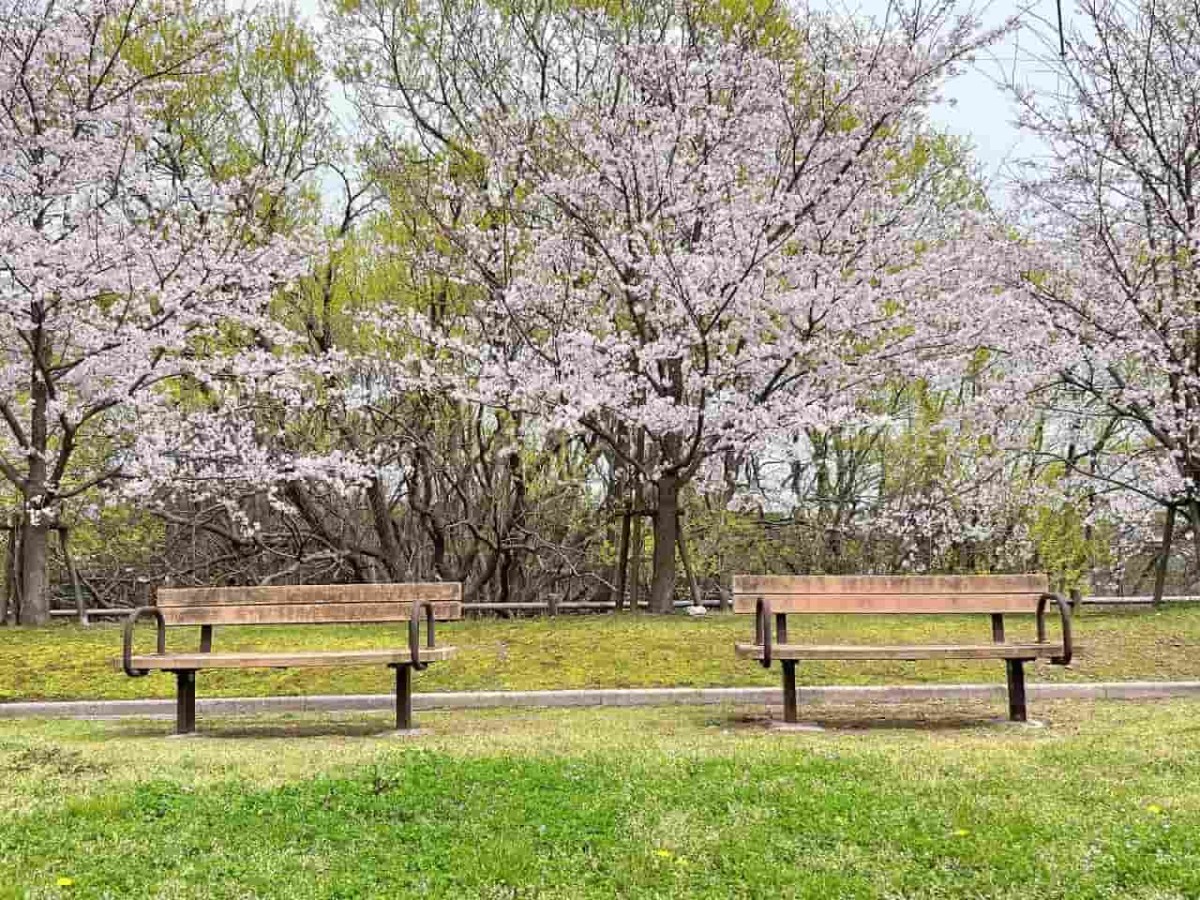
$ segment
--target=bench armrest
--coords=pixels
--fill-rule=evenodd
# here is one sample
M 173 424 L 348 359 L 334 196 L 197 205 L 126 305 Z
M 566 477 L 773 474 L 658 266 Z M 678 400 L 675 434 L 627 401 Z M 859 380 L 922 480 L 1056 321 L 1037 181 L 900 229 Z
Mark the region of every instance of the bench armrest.
M 772 615 L 770 601 L 763 597 L 759 597 L 756 602 L 755 617 L 755 644 L 763 647 L 761 665 L 765 668 L 770 668 L 772 660 L 772 645 L 771 622 Z
M 1045 613 L 1048 602 L 1053 601 L 1057 606 L 1060 614 L 1063 649 L 1063 655 L 1051 658 L 1052 663 L 1062 665 L 1070 664 L 1073 654 L 1073 643 L 1071 614 L 1069 602 L 1059 593 L 1042 594 L 1038 601 L 1036 622 L 1038 643 L 1047 643 L 1046 632 Z
M 150 606 L 136 608 L 126 619 L 124 630 L 122 662 L 124 672 L 131 677 L 141 677 L 149 674 L 149 670 L 133 669 L 132 664 L 132 644 L 134 627 L 139 619 L 147 615 L 153 616 L 156 620 L 157 626 L 157 654 L 165 654 L 165 621 L 161 611 L 156 607 Z
M 435 648 L 435 610 L 432 604 L 415 599 L 412 604 L 412 613 L 409 623 L 409 647 L 413 668 L 420 671 L 428 667 L 429 663 L 420 661 L 420 621 L 422 608 L 424 610 L 426 622 L 426 648 Z

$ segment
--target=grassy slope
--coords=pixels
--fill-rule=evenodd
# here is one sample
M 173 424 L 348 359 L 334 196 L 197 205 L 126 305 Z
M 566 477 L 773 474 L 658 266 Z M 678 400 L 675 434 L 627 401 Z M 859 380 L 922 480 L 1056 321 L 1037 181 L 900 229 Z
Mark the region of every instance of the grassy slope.
M 164 738 L 164 722 L 0 722 L 0 897 L 485 897 L 489 898 L 970 897 L 1170 898 L 1200 896 L 1200 705 L 1176 700 L 1160 704 L 1047 704 L 1048 729 L 1026 730 L 983 724 L 990 707 L 925 705 L 909 710 L 821 709 L 828 722 L 850 727 L 821 734 L 775 734 L 740 720 L 728 710 L 679 709 L 426 714 L 434 735 L 403 741 L 368 736 L 384 717 L 297 718 L 207 723 L 209 736 L 183 742 Z M 925 717 L 920 727 L 904 722 L 907 714 Z
M 750 638 L 752 619 L 744 616 L 656 617 L 622 615 L 515 620 L 472 620 L 441 627 L 439 641 L 460 647 L 457 659 L 432 666 L 417 677 L 417 690 L 528 689 L 694 685 L 698 686 L 775 684 L 779 673 L 733 657 L 732 643 Z M 113 667 L 121 645 L 120 626 L 110 624 L 84 629 L 71 624 L 42 629 L 0 629 L 0 701 L 34 699 L 170 697 L 174 681 L 165 674 L 130 680 Z M 1200 606 L 1179 606 L 1160 611 L 1102 612 L 1087 609 L 1077 621 L 1078 661 L 1068 670 L 1041 664 L 1032 670 L 1033 680 L 1200 679 Z M 986 617 L 822 617 L 792 617 L 792 640 L 834 643 L 977 641 L 991 639 Z M 390 672 L 380 667 L 361 668 L 201 673 L 199 690 L 202 696 L 387 692 Z M 293 627 L 216 629 L 215 649 L 327 649 L 405 645 L 404 629 L 387 627 Z M 1003 680 L 1003 667 L 996 662 L 894 663 L 803 663 L 798 677 L 806 684 Z M 199 629 L 171 629 L 167 648 L 194 648 Z M 1011 635 L 1032 634 L 1031 620 L 1010 623 Z M 151 627 L 139 632 L 139 646 L 151 647 Z

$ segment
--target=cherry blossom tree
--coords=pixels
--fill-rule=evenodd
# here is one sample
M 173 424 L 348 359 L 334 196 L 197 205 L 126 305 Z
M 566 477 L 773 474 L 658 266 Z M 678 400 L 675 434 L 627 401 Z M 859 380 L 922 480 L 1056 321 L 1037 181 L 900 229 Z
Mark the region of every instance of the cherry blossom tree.
M 171 380 L 186 377 L 194 384 L 210 382 L 229 370 L 229 354 L 270 334 L 267 304 L 275 288 L 298 273 L 300 261 L 292 244 L 264 235 L 256 217 L 254 175 L 229 183 L 181 176 L 164 163 L 161 151 L 176 140 L 155 116 L 182 77 L 217 63 L 212 51 L 222 36 L 207 34 L 181 4 L 104 0 L 65 4 L 44 0 L 0 0 L 0 358 L 0 474 L 17 495 L 18 577 L 22 623 L 45 623 L 49 612 L 47 563 L 49 537 L 65 503 L 120 479 L 134 431 L 154 428 L 154 417 L 133 414 L 143 402 L 155 409 Z M 138 46 L 144 65 L 134 67 L 126 58 Z
M 1031 399 L 1049 411 L 1050 432 L 1044 452 L 1061 462 L 1076 477 L 1087 481 L 1124 525 L 1153 526 L 1165 508 L 1169 534 L 1177 509 L 1189 518 L 1200 561 L 1200 5 L 1194 0 L 1141 0 L 1132 4 L 1103 0 L 1083 0 L 1077 5 L 1076 26 L 1061 45 L 1057 32 L 1047 35 L 1045 61 L 1055 75 L 1056 88 L 1015 86 L 1024 124 L 1049 150 L 1029 165 L 1020 196 L 1020 207 L 1030 212 L 1023 243 L 1006 256 L 1012 281 L 1021 287 L 998 312 L 994 337 L 1006 349 L 1013 403 L 1032 388 Z
M 796 42 L 785 58 L 771 58 L 747 40 L 690 40 L 683 32 L 652 45 L 624 44 L 615 49 L 617 92 L 564 98 L 555 110 L 492 109 L 479 118 L 474 146 L 487 172 L 472 184 L 452 154 L 434 162 L 428 215 L 437 228 L 414 263 L 456 285 L 466 299 L 454 328 L 429 329 L 425 320 L 409 320 L 409 328 L 452 361 L 451 367 L 423 366 L 425 377 L 486 405 L 532 414 L 544 429 L 591 433 L 645 480 L 654 526 L 652 607 L 665 612 L 674 599 L 681 490 L 718 482 L 731 458 L 763 446 L 786 447 L 811 430 L 866 423 L 872 417 L 857 399 L 890 377 L 942 377 L 985 287 L 968 209 L 933 212 L 929 182 L 905 169 L 923 135 L 922 109 L 934 98 L 940 80 L 981 41 L 969 19 L 949 20 L 941 8 L 931 18 L 901 16 L 883 29 L 813 16 L 795 25 Z

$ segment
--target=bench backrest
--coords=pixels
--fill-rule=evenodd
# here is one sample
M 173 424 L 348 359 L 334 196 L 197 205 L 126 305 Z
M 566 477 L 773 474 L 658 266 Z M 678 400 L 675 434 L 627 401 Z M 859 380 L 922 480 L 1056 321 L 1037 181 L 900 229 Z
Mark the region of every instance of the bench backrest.
M 435 619 L 442 621 L 462 619 L 462 585 L 458 583 L 384 584 L 263 586 L 199 588 L 160 588 L 156 594 L 156 605 L 162 614 L 166 625 L 332 624 L 404 622 L 410 620 L 413 601 L 422 601 L 433 606 Z
M 951 613 L 1034 613 L 1040 597 L 1050 589 L 1046 574 L 1026 575 L 906 576 L 783 576 L 737 575 L 733 578 L 734 612 L 753 615 L 759 597 L 769 600 L 773 613 L 886 614 Z

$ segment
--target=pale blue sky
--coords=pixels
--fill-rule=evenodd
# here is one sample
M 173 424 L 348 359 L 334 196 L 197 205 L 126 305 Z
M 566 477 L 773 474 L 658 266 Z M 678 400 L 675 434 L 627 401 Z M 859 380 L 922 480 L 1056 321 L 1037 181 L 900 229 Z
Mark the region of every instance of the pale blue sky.
M 973 63 L 946 85 L 943 102 L 930 112 L 936 124 L 968 139 L 974 147 L 976 159 L 995 199 L 1003 199 L 1008 172 L 1021 158 L 1037 157 L 1040 143 L 1015 128 L 1016 108 L 1002 83 L 1011 82 L 1038 87 L 1052 86 L 1054 76 L 1046 65 L 1038 61 L 1048 50 L 1033 29 L 1057 41 L 1057 0 L 961 0 L 961 9 L 977 9 L 985 28 L 998 28 L 1011 18 L 1019 18 L 1023 25 L 977 56 Z M 814 8 L 827 3 L 841 9 L 848 7 L 868 16 L 882 16 L 887 8 L 889 0 L 810 0 Z M 1065 27 L 1070 27 L 1074 0 L 1061 0 Z M 1048 49 L 1055 53 L 1056 44 Z
M 1055 0 L 993 0 L 983 11 L 985 25 L 998 27 L 1011 17 L 1019 15 L 1027 27 L 1019 28 L 977 58 L 972 65 L 949 83 L 946 90 L 946 101 L 932 112 L 938 123 L 970 140 L 985 177 L 993 187 L 1002 190 L 1006 169 L 1021 159 L 1038 156 L 1039 142 L 1015 128 L 1016 108 L 1001 82 L 1013 80 L 1020 84 L 1042 87 L 1052 86 L 1055 77 L 1045 63 L 1038 61 L 1047 51 L 1029 25 L 1054 38 L 1057 33 Z M 1069 28 L 1073 0 L 1063 0 L 1064 23 Z

